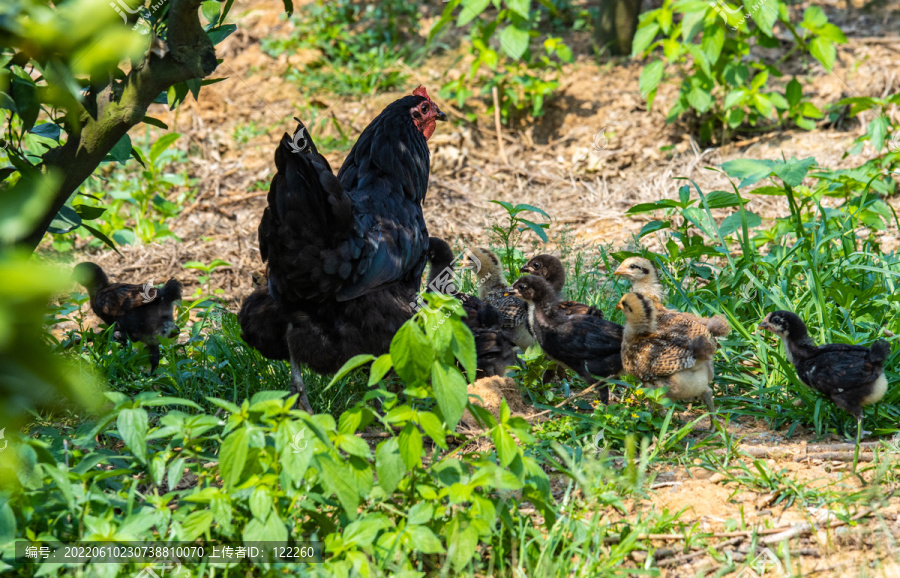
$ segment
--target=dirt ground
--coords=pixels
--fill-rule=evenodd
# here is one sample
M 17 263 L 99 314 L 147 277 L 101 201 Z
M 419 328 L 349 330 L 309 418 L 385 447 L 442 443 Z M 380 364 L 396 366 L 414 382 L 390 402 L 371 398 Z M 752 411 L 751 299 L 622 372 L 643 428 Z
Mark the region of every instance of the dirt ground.
M 791 130 L 767 133 L 718 148 L 701 149 L 679 124 L 666 125 L 665 113 L 676 86 L 663 85 L 651 112 L 637 90 L 642 62 L 598 62 L 586 51 L 567 70 L 561 95 L 547 103 L 547 115 L 523 131 L 502 130 L 503 154 L 499 152 L 493 119 L 482 111 L 476 123 L 440 126 L 430 141 L 433 171 L 424 210 L 430 233 L 464 245 L 486 242 L 486 224 L 499 221 L 504 210 L 488 201 L 495 199 L 535 204 L 551 213 L 555 233 L 566 227 L 583 251 L 599 243 L 626 244 L 650 216 L 631 218 L 623 213 L 638 202 L 677 197 L 678 177 L 692 178 L 705 192 L 731 188 L 727 178 L 706 168 L 737 158 L 815 157 L 821 165 L 838 169 L 856 165 L 876 154 L 869 145 L 858 157 L 843 157 L 872 116 L 821 125 L 816 131 Z M 187 296 L 197 288 L 199 272 L 182 269 L 182 262 L 223 259 L 232 265 L 213 272 L 211 283 L 235 311 L 250 289 L 251 273 L 261 267 L 255 232 L 265 201 L 268 180 L 274 175 L 273 152 L 282 132 L 293 132 L 300 96 L 296 87 L 282 76 L 309 56 L 300 53 L 271 58 L 262 51 L 260 39 L 296 34 L 276 0 L 236 0 L 233 9 L 239 30 L 217 48 L 222 62 L 214 76 L 228 76 L 227 80 L 203 88 L 199 103 L 190 99 L 175 113 L 155 104 L 149 113 L 183 135 L 176 145 L 189 151 L 189 173 L 200 189 L 196 201 L 169 225 L 183 242 L 120 247 L 122 257 L 112 251 L 76 252 L 74 258 L 94 260 L 109 271 L 114 281 L 162 280 L 174 275 L 184 282 Z M 832 74 L 818 66 L 789 72 L 812 77 L 804 87 L 820 107 L 848 96 L 893 94 L 900 88 L 900 4 L 895 0 L 868 9 L 860 0 L 818 2 L 847 35 L 849 43 L 838 47 L 838 61 Z M 737 490 L 737 484 L 697 468 L 659 473 L 651 503 L 630 504 L 630 508 L 686 509 L 683 519 L 704 531 L 724 531 L 728 519 L 779 527 L 811 520 L 824 529 L 834 514 L 772 504 L 768 494 Z M 900 576 L 900 498 L 892 497 L 887 507 L 853 525 L 819 530 L 790 540 L 792 557 L 804 576 Z M 773 470 L 784 468 L 795 478 L 858 490 L 860 481 L 848 474 L 849 464 L 813 456 L 796 462 L 814 437 L 803 434 L 788 439 L 760 424 L 733 424 L 734 433 L 745 436 L 744 443 L 784 451 L 768 459 Z M 361 98 L 317 97 L 326 112 L 357 134 L 389 102 L 402 95 L 398 93 Z M 448 55 L 436 55 L 410 74 L 408 90 L 423 83 L 434 96 L 443 82 Z M 663 577 L 706 575 L 718 566 L 705 554 L 663 567 Z M 789 212 L 782 198 L 753 197 L 748 209 L 769 218 Z M 267 132 L 242 144 L 235 139 L 235 129 L 253 121 Z M 746 541 L 721 547 L 737 560 L 748 557 Z M 885 247 L 897 248 L 897 230 L 884 232 Z M 452 117 L 463 118 L 451 104 L 437 101 Z M 660 539 L 659 546 L 679 550 L 684 544 Z M 328 154 L 333 166 L 340 166 L 343 154 Z

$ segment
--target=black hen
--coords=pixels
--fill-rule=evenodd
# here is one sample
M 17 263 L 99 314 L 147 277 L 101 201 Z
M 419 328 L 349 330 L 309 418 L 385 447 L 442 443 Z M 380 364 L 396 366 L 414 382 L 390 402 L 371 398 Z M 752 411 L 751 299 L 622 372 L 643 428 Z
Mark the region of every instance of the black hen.
M 286 339 L 288 324 L 288 319 L 278 302 L 269 294 L 267 279 L 264 273 L 254 273 L 253 278 L 253 292 L 245 298 L 238 314 L 239 323 L 242 329 L 242 338 L 246 343 L 259 351 L 264 357 L 274 360 L 290 360 Z
M 145 285 L 122 283 L 110 283 L 107 275 L 97 264 L 85 262 L 77 265 L 73 271 L 74 279 L 88 290 L 92 310 L 102 320 L 110 326 L 115 325 L 114 338 L 122 342 L 126 336 L 130 340 L 144 342 L 150 354 L 151 372 L 155 371 L 160 359 L 160 352 L 158 338 L 162 336 L 171 337 L 177 336 L 179 332 L 174 320 L 174 304 L 182 299 L 182 284 L 175 279 L 169 279 L 160 290 L 149 284 Z
M 617 376 L 622 370 L 621 352 L 623 333 L 622 326 L 595 316 L 578 314 L 566 315 L 559 310 L 554 290 L 546 279 L 536 276 L 527 276 L 515 281 L 510 293 L 528 302 L 532 329 L 538 342 L 547 356 L 571 369 L 590 385 L 596 381 L 595 377 L 606 378 Z M 609 400 L 609 390 L 606 386 L 600 393 L 601 399 L 605 405 Z
M 545 278 L 549 283 L 555 292 L 555 297 L 560 300 L 556 306 L 565 314 L 581 314 L 597 316 L 602 319 L 604 316 L 602 310 L 596 307 L 587 305 L 571 300 L 562 300 L 563 291 L 566 278 L 565 270 L 560 260 L 552 255 L 542 254 L 531 258 L 519 271 L 524 275 L 535 275 Z
M 444 240 L 434 237 L 429 237 L 428 259 L 431 267 L 427 290 L 439 292 L 454 296 L 459 299 L 466 314 L 463 320 L 472 332 L 475 339 L 477 357 L 478 377 L 505 376 L 506 367 L 516 364 L 514 344 L 507 333 L 501 327 L 501 316 L 498 310 L 475 296 L 457 292 L 455 272 L 453 268 L 454 256 L 450 247 Z
M 299 371 L 302 363 L 318 373 L 333 373 L 352 356 L 365 353 L 376 355 L 387 352 L 393 334 L 413 313 L 410 303 L 418 290 L 426 262 L 428 237 L 421 206 L 427 190 L 430 162 L 427 139 L 434 131 L 435 121 L 447 119 L 420 86 L 413 94 L 393 102 L 365 129 L 336 176 L 301 124 L 292 138 L 285 134 L 274 156 L 277 172 L 271 184 L 267 206 L 259 227 L 260 253 L 267 265 L 269 292 L 289 319 L 286 338 L 291 360 L 293 386 L 306 410 L 311 410 Z
M 793 364 L 801 381 L 810 387 L 826 395 L 838 406 L 854 416 L 858 421 L 857 444 L 861 433 L 862 407 L 878 402 L 884 395 L 887 389 L 887 382 L 884 371 L 884 363 L 890 353 L 889 343 L 880 339 L 870 347 L 845 344 L 828 344 L 817 347 L 809 336 L 806 326 L 800 317 L 790 311 L 776 311 L 767 315 L 758 327 L 769 331 L 781 338 L 784 345 L 787 359 Z

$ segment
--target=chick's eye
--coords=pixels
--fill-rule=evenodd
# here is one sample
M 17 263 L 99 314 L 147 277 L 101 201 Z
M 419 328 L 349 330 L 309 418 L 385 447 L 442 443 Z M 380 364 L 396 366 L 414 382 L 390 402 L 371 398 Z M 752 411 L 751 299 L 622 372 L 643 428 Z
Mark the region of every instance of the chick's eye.
M 629 267 L 632 269 L 638 269 L 639 267 L 637 265 L 633 264 Z

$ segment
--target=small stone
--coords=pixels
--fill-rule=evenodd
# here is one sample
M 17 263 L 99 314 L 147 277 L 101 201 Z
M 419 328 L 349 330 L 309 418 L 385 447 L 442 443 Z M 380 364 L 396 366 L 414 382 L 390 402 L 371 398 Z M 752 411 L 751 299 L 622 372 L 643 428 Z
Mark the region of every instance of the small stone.
M 721 473 L 714 473 L 709 479 L 710 482 L 716 484 L 728 480 L 728 477 Z

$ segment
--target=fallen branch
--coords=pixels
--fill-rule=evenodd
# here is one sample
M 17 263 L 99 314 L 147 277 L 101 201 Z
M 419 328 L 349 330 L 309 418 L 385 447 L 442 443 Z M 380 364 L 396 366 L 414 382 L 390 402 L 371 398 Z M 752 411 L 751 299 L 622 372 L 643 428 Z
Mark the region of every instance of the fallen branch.
M 811 459 L 838 461 L 845 461 L 852 462 L 854 459 L 854 451 L 847 451 L 845 452 L 826 452 L 795 456 L 793 461 L 799 462 Z M 864 461 L 869 462 L 874 461 L 874 454 L 868 453 L 863 453 L 862 448 L 859 455 L 858 461 L 862 462 Z
M 667 558 L 658 562 L 658 566 L 667 566 L 679 564 L 700 556 L 707 553 L 708 549 L 700 549 L 696 551 L 672 558 Z M 739 536 L 721 542 L 711 547 L 717 551 L 728 546 L 736 544 L 746 539 L 746 536 Z
M 606 383 L 602 381 L 598 381 L 587 388 L 567 398 L 552 408 L 538 413 L 525 418 L 527 422 L 538 417 L 548 414 L 568 403 L 585 395 L 593 391 L 599 385 Z

